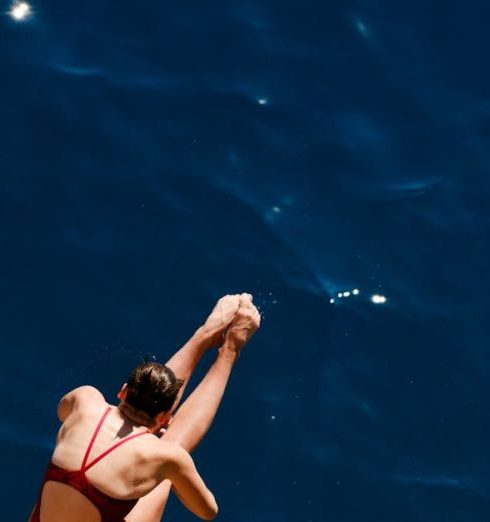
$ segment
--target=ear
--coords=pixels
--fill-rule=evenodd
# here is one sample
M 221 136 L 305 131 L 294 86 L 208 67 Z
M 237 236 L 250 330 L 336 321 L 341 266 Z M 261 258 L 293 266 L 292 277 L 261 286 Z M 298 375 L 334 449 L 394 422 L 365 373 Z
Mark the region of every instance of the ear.
M 166 412 L 163 412 L 158 414 L 155 418 L 155 423 L 159 426 L 163 426 L 161 427 L 167 428 L 173 418 L 170 411 Z
M 127 383 L 124 383 L 120 390 L 117 394 L 117 398 L 120 400 L 124 400 L 126 399 L 127 391 Z

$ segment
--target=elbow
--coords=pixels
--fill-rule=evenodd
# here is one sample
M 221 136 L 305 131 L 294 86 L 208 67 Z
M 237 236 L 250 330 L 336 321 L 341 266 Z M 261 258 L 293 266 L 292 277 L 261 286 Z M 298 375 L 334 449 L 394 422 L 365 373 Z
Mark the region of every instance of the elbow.
M 201 515 L 200 518 L 203 520 L 214 520 L 217 516 L 219 511 L 218 506 L 214 498 L 214 496 L 212 500 L 205 510 Z
M 209 511 L 208 509 L 207 511 L 202 518 L 203 520 L 207 520 L 208 521 L 213 520 L 217 517 L 219 510 L 217 505 L 215 502 L 214 506 L 210 507 Z

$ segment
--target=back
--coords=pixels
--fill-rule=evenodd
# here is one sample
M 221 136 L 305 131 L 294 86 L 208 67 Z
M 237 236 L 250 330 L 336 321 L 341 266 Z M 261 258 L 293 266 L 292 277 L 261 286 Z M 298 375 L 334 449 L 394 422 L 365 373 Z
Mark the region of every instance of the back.
M 149 433 L 147 429 L 130 423 L 116 408 L 108 405 L 99 392 L 83 395 L 73 402 L 73 407 L 60 428 L 50 467 L 42 492 L 39 512 L 32 515 L 30 520 L 37 522 L 36 517 L 40 517 L 41 522 L 63 522 L 69 521 L 102 522 L 100 511 L 96 504 L 103 506 L 111 503 L 120 507 L 124 505 L 131 507 L 130 500 L 135 500 L 147 494 L 162 480 L 162 448 L 165 444 Z M 85 495 L 76 489 L 85 479 L 92 494 Z M 115 515 L 111 518 L 110 514 L 104 517 L 103 521 L 122 520 Z M 84 463 L 85 456 L 86 473 L 78 473 Z M 121 444 L 106 455 L 102 455 L 113 446 Z M 91 441 L 100 422 L 99 430 L 91 445 Z

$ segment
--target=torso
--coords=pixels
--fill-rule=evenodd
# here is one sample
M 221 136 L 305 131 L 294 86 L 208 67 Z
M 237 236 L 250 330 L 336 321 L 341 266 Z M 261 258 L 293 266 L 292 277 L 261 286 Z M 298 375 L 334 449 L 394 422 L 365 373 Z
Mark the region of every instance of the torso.
M 116 499 L 137 499 L 147 494 L 164 478 L 162 460 L 162 448 L 166 443 L 147 433 L 125 443 L 106 456 L 86 472 L 88 482 L 104 494 Z M 99 402 L 81 403 L 68 416 L 59 431 L 55 448 L 51 460 L 53 464 L 67 471 L 79 470 L 88 445 L 101 416 L 109 405 L 101 399 Z M 44 485 L 41 497 L 41 522 L 103 522 L 97 508 L 83 495 L 71 486 L 59 482 L 49 481 Z M 131 434 L 145 431 L 144 427 L 136 426 L 125 419 L 117 408 L 113 406 L 100 430 L 89 455 L 89 462 L 120 440 Z

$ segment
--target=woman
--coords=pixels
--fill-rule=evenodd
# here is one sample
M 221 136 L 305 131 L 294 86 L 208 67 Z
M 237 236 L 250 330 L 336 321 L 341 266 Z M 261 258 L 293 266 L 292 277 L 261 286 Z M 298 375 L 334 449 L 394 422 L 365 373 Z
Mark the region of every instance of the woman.
M 221 401 L 229 376 L 243 346 L 260 325 L 260 316 L 248 293 L 221 298 L 205 323 L 179 351 L 164 365 L 146 362 L 136 368 L 118 393 L 119 406 L 109 405 L 98 390 L 90 386 L 76 388 L 63 397 L 58 406 L 58 417 L 62 423 L 51 460 L 41 488 L 39 499 L 30 517 L 31 522 L 157 522 L 161 520 L 171 487 L 186 507 L 199 517 L 206 520 L 214 518 L 218 511 L 216 501 L 198 473 L 189 454 L 200 441 L 210 426 Z M 221 343 L 215 361 L 201 382 L 172 417 L 193 370 L 206 350 Z

